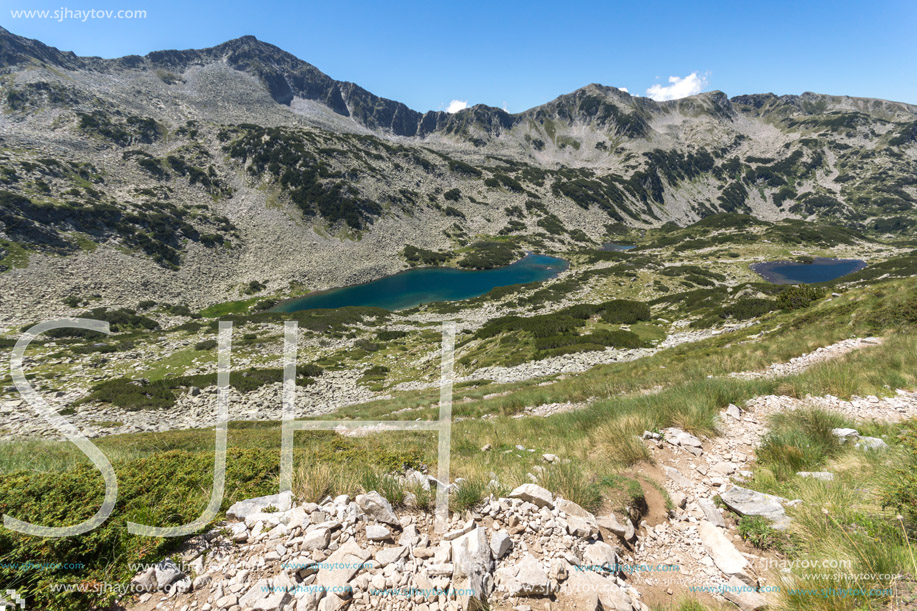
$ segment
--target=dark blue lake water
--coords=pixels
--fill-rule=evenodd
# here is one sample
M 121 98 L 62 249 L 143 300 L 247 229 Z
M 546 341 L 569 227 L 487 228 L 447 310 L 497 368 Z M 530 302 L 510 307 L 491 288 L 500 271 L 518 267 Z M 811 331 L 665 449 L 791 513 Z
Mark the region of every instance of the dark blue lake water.
M 553 277 L 569 267 L 565 260 L 548 256 L 531 254 L 508 266 L 488 270 L 472 271 L 449 268 L 423 268 L 409 270 L 364 284 L 343 287 L 308 295 L 277 306 L 273 311 L 286 312 L 323 308 L 336 308 L 348 306 L 370 306 L 393 310 L 407 309 L 424 303 L 468 299 L 482 295 L 497 287 L 543 281 Z
M 852 259 L 842 259 L 816 258 L 813 263 L 803 263 L 783 261 L 766 262 L 752 265 L 752 269 L 766 280 L 778 284 L 810 284 L 829 281 L 862 269 L 867 266 L 864 261 Z
M 625 245 L 613 243 L 604 243 L 601 249 L 608 251 L 627 251 L 635 248 L 635 245 Z

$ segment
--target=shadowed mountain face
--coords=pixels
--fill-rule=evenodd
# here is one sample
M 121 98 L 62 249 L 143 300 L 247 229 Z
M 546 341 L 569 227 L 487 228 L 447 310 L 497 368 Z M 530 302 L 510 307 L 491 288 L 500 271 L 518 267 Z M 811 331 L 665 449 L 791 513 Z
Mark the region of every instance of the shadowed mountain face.
M 716 213 L 744 213 L 769 221 L 788 217 L 824 221 L 878 234 L 910 235 L 917 224 L 917 106 L 887 101 L 806 93 L 799 96 L 704 94 L 660 103 L 595 83 L 516 115 L 481 104 L 456 113 L 420 112 L 333 78 L 287 52 L 249 36 L 202 50 L 162 51 L 114 59 L 75 56 L 0 29 L 0 79 L 3 85 L 0 154 L 0 237 L 5 249 L 71 254 L 94 244 L 118 245 L 168 267 L 180 267 L 188 250 L 202 244 L 215 259 L 226 255 L 223 244 L 258 251 L 267 228 L 277 226 L 270 209 L 285 209 L 300 229 L 289 229 L 291 244 L 315 231 L 334 236 L 341 230 L 377 235 L 387 243 L 378 256 L 390 256 L 408 240 L 420 248 L 460 247 L 481 234 L 541 240 L 545 248 L 597 243 L 616 227 L 648 227 L 670 222 L 683 225 Z

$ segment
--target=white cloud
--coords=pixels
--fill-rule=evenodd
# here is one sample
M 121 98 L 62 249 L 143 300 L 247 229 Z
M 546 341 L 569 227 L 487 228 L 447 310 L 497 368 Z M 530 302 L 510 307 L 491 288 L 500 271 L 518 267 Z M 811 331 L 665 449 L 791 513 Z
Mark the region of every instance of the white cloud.
M 650 87 L 646 90 L 647 96 L 656 101 L 664 101 L 682 98 L 700 93 L 706 85 L 706 78 L 698 76 L 695 71 L 689 75 L 684 77 L 670 76 L 667 81 L 671 84 L 667 86 L 656 84 Z
M 455 113 L 468 107 L 468 102 L 455 99 L 449 103 L 446 109 L 446 113 Z
M 621 92 L 622 91 L 626 93 L 630 93 L 629 92 L 628 88 L 624 87 L 620 87 L 618 88 Z

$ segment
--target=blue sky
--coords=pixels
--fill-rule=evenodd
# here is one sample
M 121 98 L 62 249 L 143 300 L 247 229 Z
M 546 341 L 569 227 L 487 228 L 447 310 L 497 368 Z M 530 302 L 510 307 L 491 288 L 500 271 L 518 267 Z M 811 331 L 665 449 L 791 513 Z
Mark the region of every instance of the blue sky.
M 382 1 L 338 2 L 167 0 L 3 0 L 0 24 L 13 32 L 82 55 L 113 57 L 162 49 L 208 47 L 248 33 L 276 45 L 309 62 L 336 79 L 356 82 L 374 93 L 403 102 L 418 110 L 446 109 L 453 100 L 504 107 L 515 113 L 592 82 L 626 88 L 634 95 L 673 96 L 718 89 L 731 96 L 746 93 L 798 94 L 807 91 L 881 98 L 917 103 L 917 3 L 909 1 L 759 2 L 587 2 L 568 0 L 561 2 L 386 2 Z M 12 19 L 13 10 L 61 10 L 146 10 L 146 19 Z

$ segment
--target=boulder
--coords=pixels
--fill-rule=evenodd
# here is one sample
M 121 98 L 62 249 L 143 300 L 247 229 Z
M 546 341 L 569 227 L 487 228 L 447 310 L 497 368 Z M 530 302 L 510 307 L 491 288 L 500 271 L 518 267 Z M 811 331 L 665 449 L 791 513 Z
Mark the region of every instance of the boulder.
M 301 549 L 305 551 L 324 550 L 328 548 L 331 538 L 331 530 L 327 528 L 315 528 L 304 535 L 301 545 Z
M 844 442 L 857 439 L 859 435 L 857 430 L 849 428 L 834 428 L 831 433 L 841 441 Z
M 477 526 L 474 530 L 452 541 L 451 546 L 452 559 L 454 568 L 451 587 L 464 592 L 456 598 L 462 611 L 477 611 L 484 608 L 484 602 L 487 597 L 486 587 L 489 583 L 492 564 L 491 557 L 491 550 L 486 539 L 486 529 Z
M 512 540 L 506 532 L 502 531 L 496 531 L 492 534 L 490 545 L 493 556 L 495 559 L 499 559 L 511 551 L 513 544 Z
M 629 519 L 625 519 L 624 525 L 620 523 L 614 514 L 597 517 L 596 521 L 597 525 L 601 531 L 606 531 L 626 543 L 632 541 L 636 534 L 635 529 L 632 523 Z M 612 541 L 612 537 L 608 536 L 605 532 L 601 532 L 604 538 Z
M 719 570 L 728 575 L 744 575 L 748 564 L 747 560 L 725 535 L 723 530 L 708 522 L 700 522 L 697 527 L 705 550 Z
M 767 607 L 767 601 L 758 591 L 757 587 L 751 586 L 744 583 L 739 578 L 732 576 L 723 591 L 723 595 L 726 599 L 735 604 L 743 611 L 759 611 Z
M 573 569 L 570 573 L 568 578 L 561 587 L 557 597 L 559 601 L 567 604 L 560 608 L 574 608 L 578 611 L 633 611 L 634 605 L 627 593 L 616 584 L 613 577 L 609 578 L 604 577 L 600 574 L 590 571 L 582 571 Z
M 284 589 L 276 592 L 267 579 L 261 579 L 241 597 L 239 599 L 238 604 L 244 608 L 249 608 L 258 611 L 279 611 L 291 598 L 291 594 Z
M 614 573 L 618 572 L 617 565 L 618 565 L 616 550 L 606 543 L 599 541 L 586 546 L 583 555 L 583 567 L 588 570 L 599 572 L 609 572 Z
M 395 562 L 405 555 L 407 548 L 402 545 L 398 545 L 398 546 L 382 549 L 376 552 L 373 564 L 374 568 L 383 568 L 389 564 Z
M 528 483 L 520 486 L 513 490 L 510 494 L 510 498 L 517 498 L 531 503 L 539 507 L 546 507 L 553 508 L 554 503 L 553 496 L 549 491 L 535 484 Z
M 667 476 L 673 483 L 682 488 L 689 489 L 693 488 L 693 483 L 675 468 L 670 466 L 664 466 L 664 470 Z
M 374 524 L 366 526 L 366 538 L 370 541 L 384 541 L 392 538 L 392 533 L 390 529 L 383 525 Z
M 316 579 L 316 584 L 326 589 L 331 588 L 337 588 L 331 591 L 340 592 L 361 568 L 364 563 L 371 557 L 371 553 L 367 550 L 360 547 L 352 537 L 333 553 L 323 562 Z
M 364 513 L 378 522 L 400 528 L 400 524 L 394 512 L 390 503 L 376 491 L 373 491 L 365 494 L 359 495 L 355 499 L 357 504 Z
M 171 559 L 166 559 L 156 564 L 154 568 L 155 572 L 156 585 L 158 590 L 164 590 L 176 582 L 184 578 L 184 574 L 175 564 Z
M 292 492 L 285 492 L 280 494 L 264 496 L 241 501 L 234 504 L 227 510 L 227 517 L 241 521 L 245 521 L 246 517 L 252 514 L 259 513 L 265 513 L 264 510 L 270 508 L 274 508 L 279 512 L 285 512 L 292 508 Z
M 158 586 L 156 576 L 156 570 L 154 566 L 152 566 L 133 578 L 131 583 L 135 591 L 140 592 L 152 592 L 157 590 Z
M 728 491 L 720 494 L 721 499 L 730 509 L 743 516 L 761 516 L 771 521 L 773 529 L 784 529 L 790 524 L 790 518 L 786 515 L 782 504 L 787 500 L 777 496 L 766 494 L 736 486 Z
M 860 449 L 873 450 L 883 450 L 889 448 L 886 442 L 879 438 L 873 437 L 860 437 L 856 442 L 856 447 Z
M 551 583 L 547 574 L 542 568 L 539 562 L 529 554 L 527 554 L 518 565 L 514 578 L 509 589 L 510 596 L 549 596 L 551 593 Z
M 725 529 L 725 521 L 720 510 L 716 506 L 713 501 L 706 499 L 698 499 L 697 503 L 707 520 L 714 525 Z

